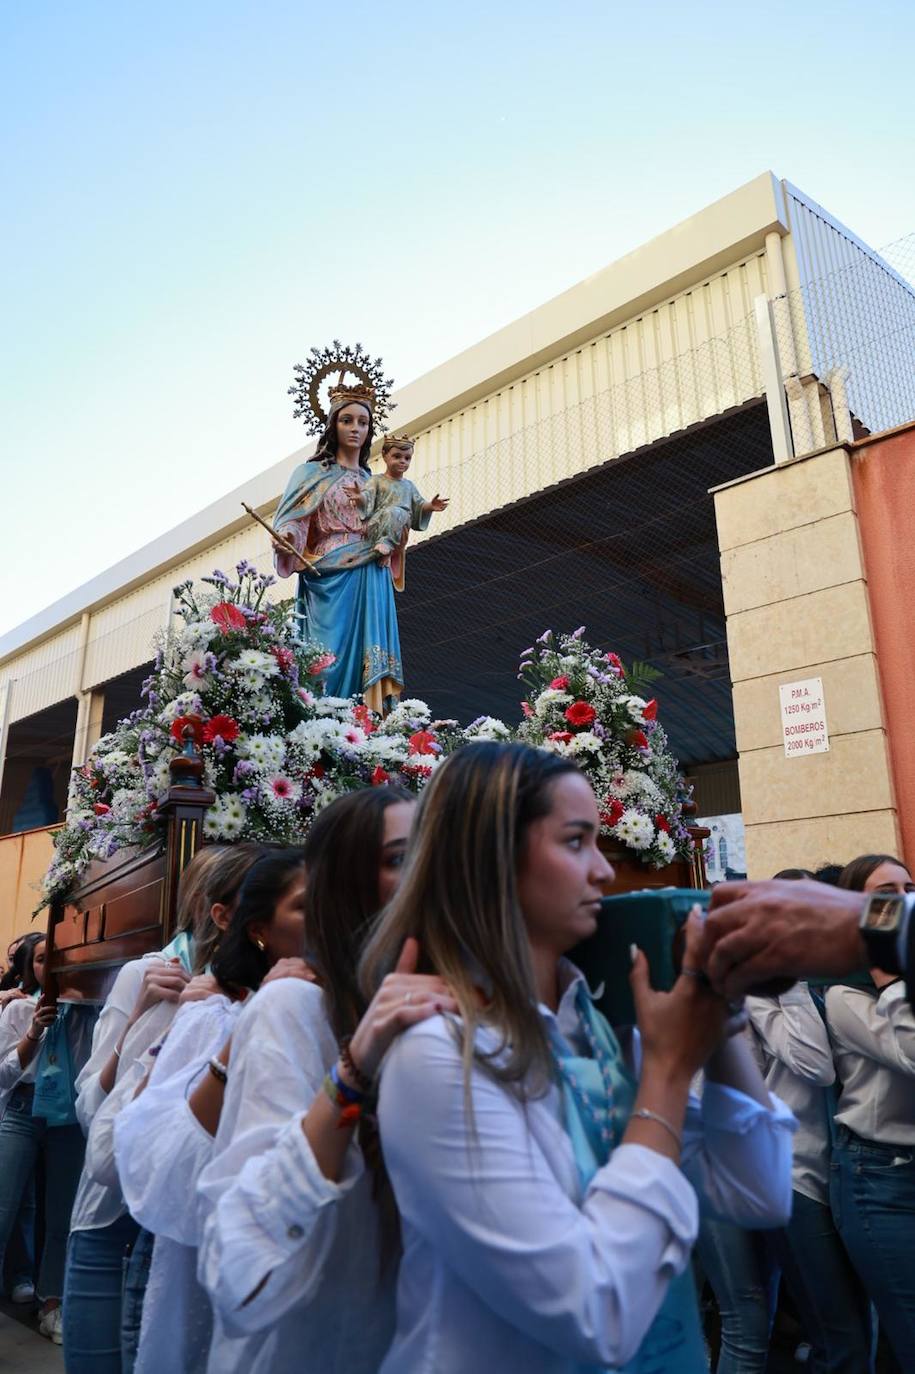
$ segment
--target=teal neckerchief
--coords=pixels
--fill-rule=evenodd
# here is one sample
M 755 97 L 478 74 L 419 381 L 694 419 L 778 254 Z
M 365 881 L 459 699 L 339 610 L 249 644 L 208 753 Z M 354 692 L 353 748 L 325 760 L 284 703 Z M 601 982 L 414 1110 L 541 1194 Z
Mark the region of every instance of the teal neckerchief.
M 591 1055 L 587 1057 L 575 1055 L 553 1020 L 550 1024 L 550 1039 L 560 1078 L 566 1128 L 571 1141 L 583 1196 L 596 1170 L 606 1163 L 625 1131 L 635 1100 L 638 1083 L 625 1065 L 620 1045 L 610 1025 L 595 1007 L 582 979 L 576 991 L 576 1006 Z M 689 1267 L 670 1282 L 665 1299 L 635 1357 L 618 1370 L 618 1374 L 707 1374 L 708 1367 L 693 1276 Z M 578 1374 L 608 1374 L 602 1366 L 581 1366 Z
M 194 955 L 192 938 L 188 931 L 179 931 L 173 938 L 161 951 L 161 956 L 167 960 L 178 958 L 188 975 L 192 972 Z

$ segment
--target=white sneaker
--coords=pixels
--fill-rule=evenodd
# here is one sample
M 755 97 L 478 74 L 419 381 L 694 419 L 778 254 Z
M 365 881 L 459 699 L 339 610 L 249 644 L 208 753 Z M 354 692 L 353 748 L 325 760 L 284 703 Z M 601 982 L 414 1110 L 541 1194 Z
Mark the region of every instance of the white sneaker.
M 27 1279 L 16 1284 L 13 1288 L 11 1294 L 11 1301 L 15 1304 L 26 1304 L 34 1301 L 35 1297 L 35 1292 L 34 1285 Z
M 63 1341 L 62 1334 L 62 1306 L 58 1306 L 48 1311 L 39 1321 L 39 1333 L 50 1339 L 55 1344 L 62 1345 Z

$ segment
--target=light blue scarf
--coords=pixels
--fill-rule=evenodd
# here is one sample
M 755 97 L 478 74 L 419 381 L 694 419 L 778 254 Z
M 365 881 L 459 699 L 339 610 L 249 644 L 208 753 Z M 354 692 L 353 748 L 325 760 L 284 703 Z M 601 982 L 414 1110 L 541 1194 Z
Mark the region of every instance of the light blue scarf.
M 161 951 L 162 957 L 167 960 L 178 958 L 188 975 L 192 972 L 194 953 L 192 937 L 187 930 L 177 932 L 171 941 Z
M 625 1065 L 620 1045 L 609 1023 L 593 1005 L 584 983 L 578 984 L 576 1003 L 585 1036 L 594 1053 L 590 1057 L 577 1056 L 551 1022 L 551 1043 L 560 1076 L 566 1127 L 571 1141 L 583 1195 L 596 1171 L 605 1164 L 624 1133 L 635 1101 L 637 1082 Z M 614 1374 L 707 1374 L 708 1366 L 693 1277 L 690 1268 L 671 1281 L 661 1307 L 635 1357 Z M 581 1366 L 578 1374 L 609 1374 L 602 1366 Z

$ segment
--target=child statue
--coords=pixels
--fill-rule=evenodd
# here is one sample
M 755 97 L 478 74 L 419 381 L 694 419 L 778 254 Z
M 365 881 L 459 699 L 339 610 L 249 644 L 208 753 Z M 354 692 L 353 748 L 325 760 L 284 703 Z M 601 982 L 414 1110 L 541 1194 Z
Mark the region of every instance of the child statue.
M 410 529 L 424 530 L 428 527 L 432 514 L 446 509 L 450 501 L 436 494 L 431 500 L 425 500 L 414 484 L 405 478 L 413 457 L 414 441 L 406 436 L 387 436 L 383 442 L 382 457 L 386 470 L 384 474 L 374 476 L 362 487 L 355 483 L 349 484 L 346 489 L 350 500 L 364 518 L 364 538 L 372 547 L 382 566 L 390 566 L 396 590 L 404 590 L 404 556 Z

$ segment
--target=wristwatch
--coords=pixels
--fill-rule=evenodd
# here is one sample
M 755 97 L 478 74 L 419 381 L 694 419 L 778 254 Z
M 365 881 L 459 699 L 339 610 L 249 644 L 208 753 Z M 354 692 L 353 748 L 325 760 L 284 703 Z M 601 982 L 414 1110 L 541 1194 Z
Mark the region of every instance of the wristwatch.
M 904 971 L 900 964 L 898 943 L 901 930 L 904 924 L 908 900 L 906 896 L 898 893 L 878 893 L 868 895 L 859 922 L 859 929 L 867 950 L 869 965 L 888 973 L 900 974 Z

